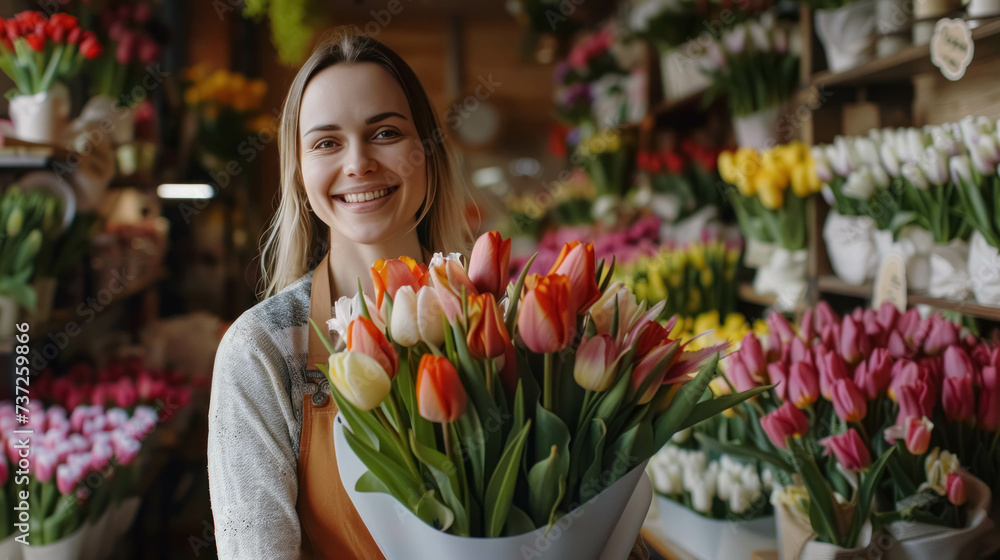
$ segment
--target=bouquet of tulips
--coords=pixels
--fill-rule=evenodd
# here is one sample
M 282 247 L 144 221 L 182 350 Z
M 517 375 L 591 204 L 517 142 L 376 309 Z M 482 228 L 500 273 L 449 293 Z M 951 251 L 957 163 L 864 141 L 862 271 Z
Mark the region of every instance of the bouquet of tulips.
M 663 218 L 672 221 L 690 216 L 708 206 L 723 208 L 721 192 L 718 188 L 717 159 L 721 152 L 717 149 L 685 140 L 680 151 L 668 150 L 657 152 L 639 152 L 636 161 L 638 170 L 648 176 L 653 195 L 652 207 L 654 211 Z
M 965 487 L 977 488 L 976 510 L 989 500 L 979 490 L 997 484 L 998 451 L 995 444 L 1000 418 L 993 371 L 998 352 L 936 315 L 923 320 L 915 309 L 902 314 L 886 303 L 877 311 L 859 309 L 841 319 L 823 301 L 815 310 L 807 309 L 797 329 L 776 313 L 769 316 L 770 334 L 762 340 L 750 333 L 727 359 L 725 381 L 714 381 L 713 390 L 720 394 L 772 384 L 774 389 L 735 410 L 735 418 L 716 434 L 699 435 L 708 444 L 766 461 L 777 467 L 776 477 L 786 488 L 777 499 L 795 516 L 795 511 L 820 541 L 846 548 L 858 547 L 862 529 L 869 520 L 876 530 L 883 528 L 907 546 L 920 542 L 920 535 L 904 537 L 896 520 L 960 527 L 973 518 L 966 504 Z M 967 465 L 968 472 L 958 472 L 957 464 Z M 798 476 L 802 485 L 794 484 L 793 474 Z
M 35 311 L 37 296 L 30 282 L 34 275 L 39 251 L 50 245 L 60 225 L 61 212 L 58 199 L 42 191 L 23 192 L 15 185 L 7 189 L 0 200 L 0 226 L 2 230 L 0 237 L 0 295 L 9 297 L 28 310 Z
M 199 149 L 209 157 L 202 162 L 213 168 L 220 163 L 225 166 L 226 161 L 239 157 L 238 149 L 250 136 L 271 126 L 271 117 L 261 112 L 268 84 L 262 79 L 252 80 L 240 73 L 219 70 L 209 73 L 207 69 L 199 65 L 185 70 L 185 79 L 189 82 L 184 94 L 185 103 L 198 117 L 198 137 Z
M 100 30 L 107 39 L 108 51 L 95 59 L 92 65 L 93 80 L 91 95 L 104 95 L 131 107 L 142 99 L 136 99 L 130 94 L 135 87 L 142 87 L 142 78 L 147 72 L 147 67 L 158 60 L 165 44 L 166 33 L 161 23 L 154 18 L 152 7 L 144 2 L 137 2 L 132 5 L 124 4 L 108 7 L 99 15 Z
M 677 431 L 726 409 L 754 392 L 701 401 L 716 368 L 718 346 L 690 352 L 656 320 L 664 305 L 648 308 L 619 283 L 611 283 L 611 270 L 595 262 L 593 244 L 568 243 L 548 274 L 522 274 L 513 285 L 508 284 L 509 243 L 492 231 L 478 239 L 466 268 L 456 255 L 438 255 L 426 266 L 406 258 L 378 261 L 372 268 L 375 300 L 359 293 L 354 300 L 341 299 L 329 326 L 337 333 L 328 364 L 321 364 L 347 425 L 346 442 L 368 470 L 357 483 L 357 490 L 388 493 L 430 526 L 459 536 L 492 538 L 519 535 L 547 527 L 589 501 L 641 465 Z M 601 513 L 616 523 L 622 511 Z M 372 534 L 385 551 L 385 535 Z M 612 526 L 600 522 L 605 538 Z
M 596 188 L 598 196 L 591 213 L 596 217 L 602 216 L 614 209 L 615 204 L 628 188 L 631 171 L 629 147 L 617 132 L 609 129 L 594 134 L 582 140 L 575 148 L 582 168 Z
M 8 99 L 16 95 L 31 95 L 48 91 L 58 82 L 70 79 L 77 74 L 85 60 L 93 59 L 102 53 L 102 46 L 92 32 L 82 30 L 75 17 L 60 12 L 48 17 L 37 11 L 24 11 L 7 20 L 0 19 L 0 68 L 14 83 L 15 88 L 6 94 Z

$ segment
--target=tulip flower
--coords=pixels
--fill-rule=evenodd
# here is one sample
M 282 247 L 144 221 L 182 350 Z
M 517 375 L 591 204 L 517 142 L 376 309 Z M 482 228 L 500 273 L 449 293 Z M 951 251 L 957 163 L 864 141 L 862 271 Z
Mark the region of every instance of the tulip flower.
M 419 415 L 432 422 L 441 423 L 455 422 L 465 412 L 466 404 L 466 394 L 454 365 L 445 357 L 425 354 L 421 359 L 418 369 L 416 384 L 416 394 Z
M 800 326 L 799 337 L 805 342 L 805 346 L 811 346 L 816 336 L 815 322 L 814 315 L 814 310 L 810 307 L 804 312 Z
M 77 468 L 68 464 L 60 464 L 56 469 L 57 487 L 60 493 L 64 495 L 68 495 L 72 493 L 80 481 L 83 475 L 82 469 Z
M 958 344 L 958 339 L 957 326 L 952 322 L 938 318 L 930 320 L 932 325 L 923 343 L 923 348 L 926 354 L 932 356 L 936 356 L 949 347 Z
M 806 434 L 809 428 L 808 419 L 802 411 L 787 400 L 782 406 L 765 415 L 761 419 L 761 425 L 773 445 L 780 449 L 787 449 L 787 439 L 791 437 L 800 437 Z
M 836 381 L 833 388 L 833 398 L 832 400 L 836 414 L 846 422 L 859 422 L 866 416 L 867 410 L 866 401 L 864 395 L 851 378 L 844 378 Z
M 853 317 L 848 316 L 843 319 L 840 335 L 839 349 L 842 356 L 848 364 L 855 365 L 870 353 L 870 343 L 868 337 Z
M 868 468 L 871 463 L 870 452 L 858 433 L 854 428 L 850 428 L 844 433 L 827 437 L 820 442 L 826 449 L 827 456 L 832 452 L 840 464 L 845 469 L 852 472 L 859 472 Z
M 874 400 L 882 393 L 887 390 L 891 381 L 891 359 L 887 349 L 879 348 L 873 351 L 868 361 L 859 365 L 854 374 L 854 380 L 857 385 L 865 394 L 868 400 Z
M 444 314 L 436 289 L 429 285 L 417 291 L 416 316 L 420 340 L 434 346 L 441 346 L 445 341 L 444 326 L 442 318 Z
M 503 315 L 498 306 L 495 298 L 490 292 L 472 296 L 468 300 L 468 314 L 469 328 L 467 336 L 467 342 L 470 353 L 475 359 L 494 359 L 503 356 L 510 341 L 506 328 Z
M 746 367 L 747 372 L 752 379 L 762 382 L 765 378 L 767 367 L 767 361 L 760 341 L 752 332 L 746 334 L 742 340 L 738 354 L 741 360 Z
M 371 275 L 376 295 L 376 309 L 381 310 L 385 293 L 389 293 L 390 297 L 394 298 L 398 289 L 403 286 L 409 286 L 415 291 L 427 283 L 425 268 L 408 257 L 402 256 L 397 259 L 378 259 L 371 268 Z
M 818 399 L 819 393 L 819 382 L 814 368 L 807 362 L 797 362 L 792 364 L 790 368 L 789 385 L 789 391 L 788 398 L 799 408 L 804 408 L 811 405 Z
M 417 317 L 417 294 L 411 286 L 405 284 L 397 290 L 393 300 L 393 312 L 390 318 L 390 331 L 393 341 L 404 347 L 412 347 L 420 341 L 420 335 Z
M 347 350 L 361 352 L 373 358 L 383 368 L 390 379 L 394 378 L 398 369 L 398 356 L 392 344 L 388 342 L 383 332 L 370 320 L 360 315 L 348 326 L 346 345 Z
M 947 475 L 946 484 L 946 492 L 948 501 L 952 504 L 958 506 L 965 504 L 967 498 L 966 495 L 964 479 L 960 472 L 954 472 Z
M 625 347 L 635 347 L 635 352 L 633 358 L 637 362 L 647 355 L 655 348 L 661 345 L 667 339 L 668 331 L 656 321 L 648 321 L 638 329 L 634 331 L 634 335 L 630 336 L 626 342 Z
M 944 357 L 944 371 L 946 378 L 959 377 L 966 377 L 972 379 L 976 371 L 971 360 L 966 352 L 961 348 L 957 346 L 950 346 L 945 350 Z
M 823 356 L 822 363 L 823 365 L 819 368 L 821 392 L 826 399 L 832 401 L 833 397 L 834 386 L 837 381 L 848 377 L 846 364 L 840 354 L 834 351 L 830 351 Z
M 995 432 L 1000 431 L 1000 390 L 988 388 L 984 385 L 980 389 L 979 401 L 977 419 L 977 427 L 982 430 L 988 432 Z
M 511 243 L 510 239 L 504 240 L 498 231 L 490 231 L 479 237 L 473 249 L 470 257 L 468 274 L 470 279 L 478 292 L 492 294 L 499 300 L 505 295 L 509 281 L 509 263 Z
M 357 408 L 364 411 L 371 410 L 379 406 L 391 390 L 391 379 L 382 365 L 369 355 L 358 351 L 347 351 L 331 354 L 329 361 L 329 380 L 342 396 Z
M 451 259 L 444 259 L 442 263 L 431 267 L 430 275 L 443 311 L 448 320 L 453 323 L 461 319 L 462 311 L 462 301 L 463 293 L 466 298 L 479 293 L 459 262 Z
M 371 319 L 380 331 L 384 331 L 385 325 L 374 302 L 367 294 L 360 292 L 353 298 L 341 297 L 334 304 L 334 313 L 332 318 L 327 321 L 328 329 L 337 333 L 341 340 L 346 340 L 349 324 L 361 314 L 362 307 L 361 303 L 363 298 Z M 153 380 L 151 390 L 155 395 L 156 389 L 163 390 L 162 386 Z
M 122 434 L 125 436 L 116 439 L 112 439 L 112 444 L 114 449 L 114 453 L 117 463 L 121 465 L 129 465 L 138 455 L 141 449 L 141 443 L 137 440 L 127 435 Z
M 750 374 L 748 369 L 740 359 L 738 354 L 734 354 L 729 357 L 729 368 L 726 376 L 735 388 L 737 392 L 744 392 L 752 389 L 758 386 L 757 381 Z
M 583 244 L 578 241 L 572 241 L 564 245 L 555 263 L 548 274 L 560 274 L 567 277 L 572 287 L 570 294 L 570 308 L 573 314 L 587 310 L 601 295 L 596 276 L 596 268 L 593 243 Z
M 789 343 L 796 337 L 792 328 L 782 313 L 774 312 L 767 316 L 766 321 L 771 331 L 776 333 L 782 343 Z
M 33 450 L 32 454 L 34 455 L 34 474 L 36 479 L 40 482 L 44 483 L 49 481 L 52 477 L 57 466 L 58 456 L 53 450 L 42 448 Z
M 942 398 L 942 406 L 949 422 L 965 422 L 975 419 L 975 398 L 972 385 L 972 379 L 968 377 L 948 377 L 944 379 Z
M 931 415 L 935 404 L 935 396 L 930 386 L 923 379 L 918 379 L 908 384 L 897 387 L 897 395 L 899 407 L 899 413 L 897 419 L 897 424 L 901 424 L 912 418 L 919 418 Z
M 91 450 L 91 456 L 89 468 L 95 471 L 101 471 L 108 465 L 113 455 L 113 449 L 109 440 L 102 439 L 100 440 L 95 440 Z
M 816 316 L 817 328 L 821 331 L 828 326 L 840 324 L 840 319 L 830 306 L 828 302 L 824 301 L 820 301 L 816 306 Z
M 786 364 L 780 361 L 770 363 L 767 368 L 770 384 L 775 385 L 774 389 L 778 397 L 782 400 L 787 400 L 789 397 L 789 391 L 788 372 Z
M 573 339 L 575 328 L 575 316 L 571 315 L 569 306 L 570 286 L 568 278 L 562 275 L 549 275 L 536 278 L 532 289 L 526 292 L 518 310 L 518 332 L 522 340 L 531 351 L 537 353 L 553 353 L 564 349 Z
M 609 333 L 592 337 L 583 341 L 580 345 L 575 358 L 574 369 L 574 378 L 579 385 L 585 389 L 593 391 L 605 391 L 611 386 L 615 377 L 615 368 L 613 368 L 617 353 L 616 344 Z
M 920 456 L 926 453 L 930 444 L 931 435 L 934 425 L 927 417 L 913 417 L 908 420 L 906 425 L 907 429 L 905 442 L 908 452 L 914 455 Z
M 637 302 L 635 295 L 620 282 L 613 282 L 595 303 L 591 306 L 590 311 L 596 329 L 599 334 L 610 333 L 615 311 L 616 301 L 620 328 L 623 333 L 631 325 L 633 318 L 644 312 L 644 307 Z M 623 335 L 619 340 L 624 340 Z

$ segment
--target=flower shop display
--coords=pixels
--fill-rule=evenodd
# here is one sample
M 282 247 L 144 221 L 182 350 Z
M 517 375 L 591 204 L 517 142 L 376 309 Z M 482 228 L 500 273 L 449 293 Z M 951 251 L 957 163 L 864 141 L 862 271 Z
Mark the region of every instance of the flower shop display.
M 720 149 L 710 146 L 706 146 L 689 140 L 682 143 L 680 150 L 663 150 L 655 152 L 638 152 L 636 159 L 637 170 L 647 176 L 651 190 L 649 206 L 656 214 L 669 223 L 677 222 L 691 217 L 712 206 L 716 215 L 725 207 L 718 184 L 717 163 Z
M 595 261 L 593 244 L 568 243 L 548 274 L 522 274 L 513 285 L 506 284 L 505 257 L 509 247 L 495 231 L 479 237 L 467 268 L 454 256 L 435 255 L 428 266 L 403 258 L 376 262 L 372 268 L 375 297 L 341 301 L 329 326 L 335 333 L 329 364 L 322 364 L 343 419 L 336 424 L 342 479 L 367 526 L 383 552 L 395 558 L 425 558 L 423 547 L 398 546 L 400 533 L 434 548 L 437 557 L 509 557 L 522 547 L 544 546 L 551 558 L 598 558 L 626 507 L 648 458 L 679 430 L 732 406 L 753 392 L 699 402 L 716 370 L 718 346 L 689 353 L 684 344 L 666 337 L 672 326 L 656 322 L 663 306 L 649 308 L 620 284 L 611 282 L 611 268 Z M 634 541 L 639 525 L 622 529 Z M 601 502 L 600 511 L 588 504 Z
M 707 50 L 695 36 L 702 22 L 711 19 L 709 4 L 686 1 L 649 0 L 635 5 L 629 14 L 628 29 L 635 35 L 655 45 L 659 54 L 663 96 L 667 100 L 678 99 L 707 88 L 710 82 L 703 71 L 708 67 Z
M 581 37 L 570 51 L 566 60 L 556 65 L 554 79 L 556 84 L 555 99 L 558 114 L 562 120 L 584 129 L 584 136 L 592 134 L 596 131 L 630 122 L 631 110 L 629 106 L 628 93 L 629 71 L 620 64 L 612 49 L 616 39 L 614 31 L 608 26 Z
M 709 56 L 713 63 L 708 73 L 712 81 L 705 98 L 708 102 L 718 96 L 726 96 L 733 116 L 733 125 L 737 144 L 762 151 L 786 140 L 792 129 L 780 120 L 783 106 L 798 88 L 799 72 L 799 54 L 789 47 L 800 42 L 791 36 L 797 32 L 796 28 L 783 26 L 770 17 L 762 17 L 760 21 L 751 20 L 726 32 L 720 41 L 711 47 L 715 52 Z
M 229 161 L 240 157 L 237 151 L 242 142 L 258 132 L 271 127 L 271 116 L 261 112 L 267 89 L 266 81 L 259 79 L 252 80 L 237 72 L 218 70 L 211 72 L 199 65 L 185 70 L 185 77 L 189 84 L 184 93 L 185 104 L 198 116 L 198 149 L 202 164 L 210 170 L 218 170 Z
M 878 311 L 859 309 L 841 318 L 824 302 L 807 310 L 796 327 L 775 312 L 769 316 L 770 334 L 762 340 L 749 334 L 725 362 L 726 383 L 714 382 L 713 391 L 746 390 L 771 384 L 774 388 L 733 410 L 738 419 L 715 437 L 699 433 L 704 446 L 769 462 L 775 469 L 775 482 L 781 486 L 774 499 L 779 521 L 779 542 L 784 558 L 812 558 L 816 554 L 864 553 L 866 546 L 885 551 L 886 538 L 899 547 L 895 553 L 941 542 L 936 558 L 974 558 L 991 544 L 984 537 L 994 526 L 986 514 L 991 497 L 978 491 L 996 486 L 1000 458 L 996 444 L 998 408 L 993 377 L 998 351 L 935 314 L 923 319 L 915 309 L 902 314 L 887 302 Z
M 575 149 L 578 164 L 595 187 L 597 196 L 591 207 L 591 217 L 596 220 L 604 219 L 613 224 L 616 209 L 631 184 L 633 158 L 630 147 L 616 130 L 607 129 L 582 139 Z
M 95 59 L 102 51 L 102 46 L 92 32 L 83 30 L 73 16 L 57 13 L 48 18 L 40 12 L 28 10 L 2 21 L 3 30 L 0 34 L 0 68 L 14 83 L 14 88 L 6 94 L 10 102 L 10 112 L 17 137 L 34 143 L 64 145 L 70 106 L 65 82 L 73 78 L 80 70 L 85 60 Z
M 831 72 L 842 72 L 873 60 L 876 53 L 876 37 L 881 30 L 877 27 L 879 23 L 876 19 L 876 0 L 845 1 L 841 0 L 821 0 L 814 2 L 806 2 L 815 6 L 814 22 L 817 35 L 824 49 L 828 67 Z
M 772 293 L 778 296 L 777 305 L 790 310 L 804 297 L 807 252 L 806 201 L 821 188 L 816 165 L 809 148 L 798 142 L 777 146 L 763 152 L 744 147 L 734 152 L 724 151 L 719 157 L 719 172 L 722 180 L 732 186 L 726 191 L 728 199 L 732 204 L 742 233 L 747 242 L 747 266 L 759 266 L 754 281 L 754 289 L 759 293 Z

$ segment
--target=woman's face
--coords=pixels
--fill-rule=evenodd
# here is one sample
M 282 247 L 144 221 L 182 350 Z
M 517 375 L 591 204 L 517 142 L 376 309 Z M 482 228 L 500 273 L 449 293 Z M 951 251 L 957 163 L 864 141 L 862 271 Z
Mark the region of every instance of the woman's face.
M 312 209 L 322 221 L 331 227 L 334 236 L 363 244 L 375 244 L 387 241 L 413 227 L 426 194 L 425 157 L 408 102 L 401 87 L 386 69 L 374 63 L 336 64 L 316 74 L 308 84 L 304 93 L 299 116 L 301 172 L 307 196 Z

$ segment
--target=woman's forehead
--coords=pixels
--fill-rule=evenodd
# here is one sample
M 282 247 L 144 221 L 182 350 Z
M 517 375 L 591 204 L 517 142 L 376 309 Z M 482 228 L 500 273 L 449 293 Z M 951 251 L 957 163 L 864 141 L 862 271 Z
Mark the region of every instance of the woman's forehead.
M 366 119 L 382 113 L 395 112 L 412 121 L 408 101 L 401 87 L 388 70 L 375 63 L 366 62 L 350 64 L 339 64 L 326 68 L 318 73 L 311 79 L 304 92 L 299 117 L 300 130 L 304 133 L 314 126 L 323 125 L 337 125 L 344 128 L 365 126 Z

